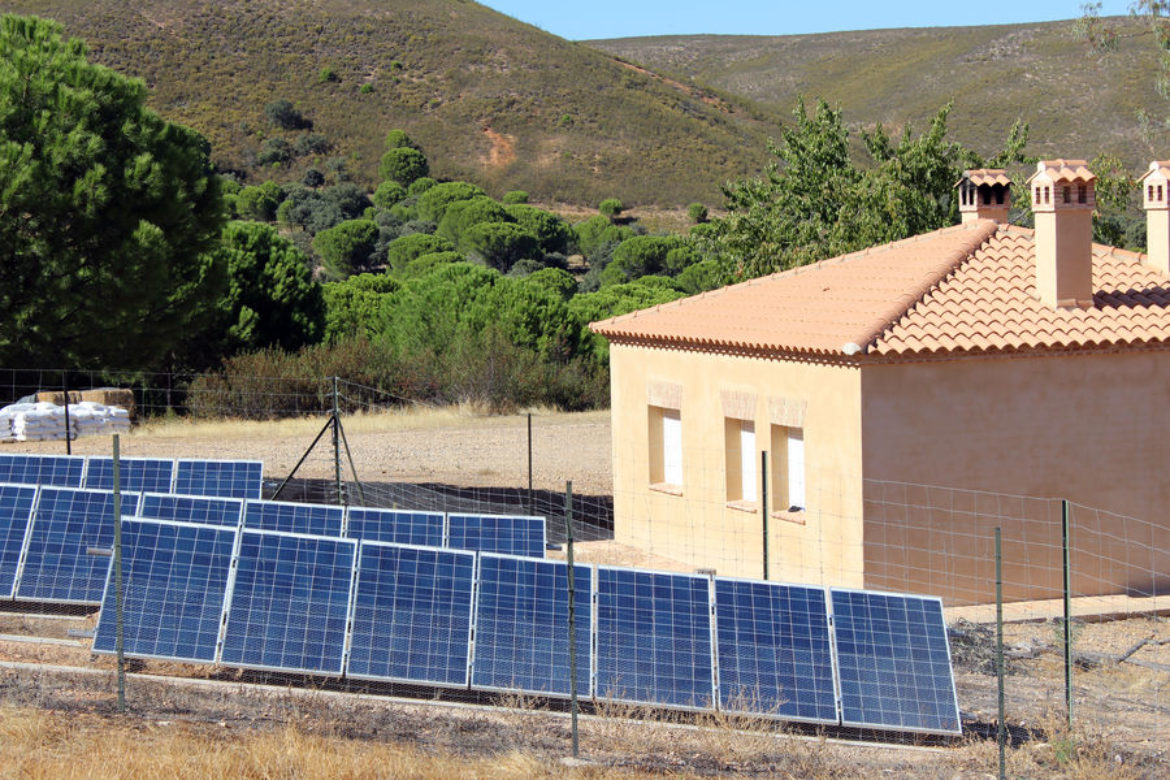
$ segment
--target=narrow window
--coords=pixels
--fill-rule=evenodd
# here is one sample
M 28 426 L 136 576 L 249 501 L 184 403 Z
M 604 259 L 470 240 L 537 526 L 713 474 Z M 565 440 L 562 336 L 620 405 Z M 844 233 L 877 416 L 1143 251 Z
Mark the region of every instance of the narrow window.
M 773 425 L 771 434 L 773 458 L 772 478 L 775 490 L 774 508 L 779 511 L 795 512 L 804 510 L 806 506 L 805 455 L 803 428 L 796 427 Z
M 1158 185 L 1156 190 L 1157 194 L 1157 198 L 1156 199 L 1158 203 L 1163 201 L 1163 185 Z
M 1084 184 L 1080 184 L 1078 187 L 1078 204 L 1086 204 L 1087 200 L 1087 186 Z
M 757 487 L 756 462 L 757 452 L 754 422 L 730 418 L 725 418 L 726 472 L 727 498 L 728 502 L 743 502 L 748 503 L 757 501 Z
M 1065 205 L 1071 203 L 1071 187 L 1065 185 L 1062 189 L 1062 201 Z
M 681 416 L 679 410 L 653 406 L 649 406 L 649 476 L 651 484 L 682 488 L 682 445 Z

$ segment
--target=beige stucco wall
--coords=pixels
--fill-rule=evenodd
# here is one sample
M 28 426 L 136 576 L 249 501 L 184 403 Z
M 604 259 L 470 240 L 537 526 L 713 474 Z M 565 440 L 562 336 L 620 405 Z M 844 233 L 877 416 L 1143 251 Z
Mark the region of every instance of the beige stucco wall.
M 1060 514 L 1057 502 L 1011 500 L 1006 495 L 1064 498 L 1106 513 L 1074 508 L 1072 536 L 1073 593 L 1150 592 L 1170 573 L 1170 482 L 1165 473 L 1170 460 L 1170 351 L 1144 351 L 1004 359 L 972 359 L 865 367 L 860 374 L 863 403 L 863 460 L 866 479 L 989 491 L 995 496 L 866 483 L 866 586 L 939 593 L 952 601 L 988 601 L 994 594 L 993 528 L 1002 526 L 1007 598 L 1056 597 L 1060 592 Z
M 763 521 L 758 500 L 754 507 L 738 507 L 728 501 L 725 399 L 730 394 L 741 404 L 753 396 L 758 464 L 760 451 L 771 450 L 770 433 L 777 401 L 787 401 L 789 409 L 803 405 L 807 498 L 807 510 L 796 514 L 778 513 L 770 519 L 770 577 L 775 580 L 860 586 L 862 581 L 860 372 L 854 367 L 611 345 L 615 529 L 616 540 L 697 568 L 713 568 L 721 575 L 759 578 L 763 573 Z M 651 488 L 650 389 L 674 385 L 681 387 L 680 406 L 683 451 L 681 495 Z

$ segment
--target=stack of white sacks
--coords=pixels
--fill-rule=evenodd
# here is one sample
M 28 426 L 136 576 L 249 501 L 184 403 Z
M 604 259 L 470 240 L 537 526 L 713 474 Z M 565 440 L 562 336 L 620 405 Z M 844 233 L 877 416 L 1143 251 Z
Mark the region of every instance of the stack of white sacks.
M 17 441 L 41 441 L 64 440 L 66 436 L 65 408 L 48 402 L 16 403 L 0 409 L 0 439 L 13 439 Z M 87 401 L 69 405 L 69 434 L 72 439 L 85 436 L 128 432 L 131 426 L 127 409 Z

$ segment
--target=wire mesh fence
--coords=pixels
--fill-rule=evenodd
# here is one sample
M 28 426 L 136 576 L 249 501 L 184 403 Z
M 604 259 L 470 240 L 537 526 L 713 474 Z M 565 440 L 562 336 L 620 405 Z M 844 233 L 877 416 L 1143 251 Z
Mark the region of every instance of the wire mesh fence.
M 1170 540 L 1160 518 L 1132 518 L 1053 497 L 1031 497 L 908 483 L 809 478 L 805 507 L 761 510 L 770 473 L 762 472 L 755 500 L 700 501 L 698 486 L 685 485 L 681 493 L 611 487 L 608 464 L 624 455 L 611 452 L 603 418 L 593 416 L 584 431 L 564 427 L 552 414 L 490 418 L 460 416 L 448 438 L 443 425 L 379 426 L 378 418 L 402 415 L 402 401 L 342 382 L 335 398 L 330 379 L 312 381 L 315 407 L 301 421 L 246 424 L 235 418 L 204 439 L 183 418 L 169 425 L 141 425 L 123 443 L 127 455 L 263 457 L 265 499 L 435 512 L 543 516 L 552 545 L 564 545 L 566 517 L 572 516 L 578 566 L 633 566 L 645 570 L 777 580 L 811 585 L 939 595 L 944 605 L 963 725 L 972 739 L 993 738 L 996 721 L 995 529 L 1001 529 L 1007 682 L 1005 711 L 1012 741 L 1019 748 L 1064 737 L 1107 747 L 1123 762 L 1153 760 L 1154 744 L 1170 735 L 1170 627 L 1166 622 Z M 109 669 L 108 658 L 89 658 L 90 639 L 72 635 L 95 627 L 99 614 L 91 608 L 9 600 L 0 611 L 0 648 L 9 663 L 72 663 Z M 1067 729 L 1065 664 L 1065 517 L 1066 510 L 1074 730 Z M 291 394 L 256 390 L 238 405 L 256 412 L 288 407 Z M 4 387 L 14 401 L 33 381 L 10 371 Z M 108 454 L 108 438 L 74 441 L 74 451 Z M 169 406 L 150 390 L 135 397 L 161 417 Z M 718 489 L 729 482 L 725 469 L 712 467 L 698 477 Z M 63 451 L 59 442 L 5 444 L 29 452 Z M 134 661 L 142 670 L 191 674 L 169 663 Z M 631 656 L 613 661 L 631 677 L 639 661 Z M 602 704 L 597 711 L 630 716 L 632 707 Z M 717 464 L 726 453 L 711 451 L 687 455 Z M 565 485 L 574 482 L 571 506 L 566 503 Z M 426 631 L 419 627 L 412 641 L 424 642 Z M 273 456 L 270 439 L 284 443 Z M 341 425 L 331 429 L 335 406 Z

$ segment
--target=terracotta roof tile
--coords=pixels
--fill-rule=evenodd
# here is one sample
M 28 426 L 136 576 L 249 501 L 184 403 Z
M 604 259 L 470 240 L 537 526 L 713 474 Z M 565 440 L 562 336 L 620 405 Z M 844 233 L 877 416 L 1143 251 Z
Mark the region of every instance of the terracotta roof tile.
M 1011 186 L 1011 180 L 1003 169 L 973 169 L 964 172 L 964 177 L 960 181 L 967 179 L 977 186 L 982 185 L 994 185 Z
M 1052 308 L 1036 298 L 1033 231 L 982 220 L 766 277 L 593 324 L 594 331 L 620 342 L 719 350 L 836 355 L 863 353 L 888 356 L 995 351 L 1039 350 L 1170 343 L 1170 276 L 1141 263 L 1141 255 L 1096 245 L 1093 254 L 1093 308 Z

